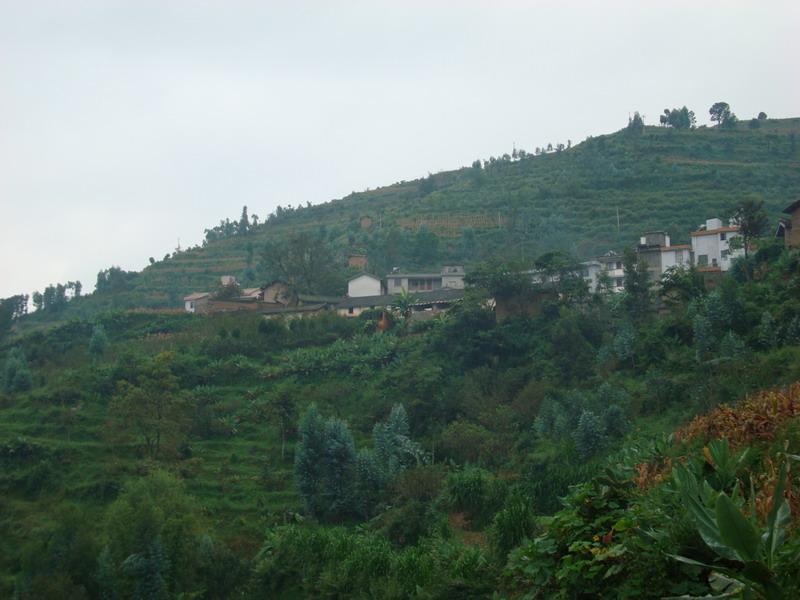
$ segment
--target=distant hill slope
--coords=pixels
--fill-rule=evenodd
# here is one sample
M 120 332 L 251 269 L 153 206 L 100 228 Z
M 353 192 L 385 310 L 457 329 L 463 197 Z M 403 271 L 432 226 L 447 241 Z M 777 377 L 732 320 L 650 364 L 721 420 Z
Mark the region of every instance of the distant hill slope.
M 675 243 L 688 242 L 688 234 L 707 218 L 724 215 L 734 203 L 752 194 L 764 199 L 773 219 L 781 209 L 800 196 L 800 157 L 797 146 L 800 118 L 766 120 L 755 130 L 745 120 L 732 132 L 703 127 L 689 131 L 649 126 L 638 136 L 625 130 L 589 139 L 567 150 L 519 159 L 494 159 L 481 168 L 468 167 L 358 193 L 317 206 L 284 210 L 246 235 L 233 235 L 155 262 L 131 281 L 126 292 L 82 301 L 86 311 L 102 306 L 177 306 L 184 293 L 213 288 L 224 274 L 236 274 L 245 284 L 256 285 L 269 275 L 269 269 L 258 271 L 259 252 L 266 240 L 284 238 L 294 232 L 322 227 L 343 263 L 351 251 L 366 251 L 376 272 L 395 264 L 404 268 L 432 267 L 454 262 L 471 265 L 489 256 L 529 258 L 552 249 L 566 250 L 582 258 L 633 243 L 644 230 L 667 230 Z M 422 225 L 440 239 L 434 254 L 417 252 L 417 231 Z M 361 217 L 369 217 L 372 223 L 360 223 Z

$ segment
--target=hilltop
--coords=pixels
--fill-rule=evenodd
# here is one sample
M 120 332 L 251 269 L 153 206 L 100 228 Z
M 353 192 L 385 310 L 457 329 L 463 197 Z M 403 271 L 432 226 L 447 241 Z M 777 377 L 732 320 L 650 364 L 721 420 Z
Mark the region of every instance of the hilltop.
M 270 264 L 259 259 L 265 243 L 283 240 L 302 231 L 320 235 L 341 267 L 351 253 L 366 253 L 372 269 L 380 273 L 392 266 L 435 267 L 449 263 L 473 265 L 490 257 L 527 260 L 549 250 L 566 250 L 581 259 L 634 243 L 644 230 L 667 230 L 675 243 L 687 243 L 690 231 L 709 217 L 725 215 L 736 202 L 753 195 L 763 200 L 773 220 L 800 192 L 800 162 L 796 140 L 800 129 L 800 118 L 763 120 L 756 129 L 743 122 L 734 130 L 701 127 L 689 130 L 650 126 L 635 135 L 625 129 L 542 154 L 518 152 L 475 162 L 472 166 L 356 193 L 316 206 L 278 208 L 264 223 L 250 227 L 247 235 L 236 234 L 232 224 L 209 228 L 204 244 L 155 260 L 140 273 L 127 274 L 101 292 L 74 304 L 66 314 L 87 315 L 106 308 L 178 307 L 182 296 L 193 291 L 214 289 L 221 275 L 235 274 L 244 285 L 258 285 L 273 274 Z M 335 274 L 332 291 L 343 291 L 347 272 L 344 266 Z

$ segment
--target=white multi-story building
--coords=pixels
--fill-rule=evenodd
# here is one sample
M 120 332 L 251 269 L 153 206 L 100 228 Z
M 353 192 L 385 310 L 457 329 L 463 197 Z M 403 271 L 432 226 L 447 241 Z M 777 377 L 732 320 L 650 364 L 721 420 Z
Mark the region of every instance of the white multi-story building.
M 717 218 L 707 219 L 705 224 L 700 226 L 698 230 L 691 233 L 691 242 L 695 265 L 701 270 L 715 270 L 726 271 L 731 267 L 733 259 L 743 255 L 744 251 L 742 247 L 730 249 L 730 241 L 735 238 L 741 238 L 738 225 L 730 223 L 724 227 L 722 220 Z

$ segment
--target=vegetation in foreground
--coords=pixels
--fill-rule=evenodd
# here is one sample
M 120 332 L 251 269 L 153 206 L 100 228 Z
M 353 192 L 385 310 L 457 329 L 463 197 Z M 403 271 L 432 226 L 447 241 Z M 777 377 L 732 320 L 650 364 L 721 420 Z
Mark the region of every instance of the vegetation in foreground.
M 399 318 L 393 331 L 376 333 L 377 314 L 349 320 L 330 316 L 282 323 L 248 315 L 209 317 L 113 312 L 13 338 L 2 348 L 2 395 L 0 399 L 0 594 L 19 598 L 302 597 L 629 597 L 704 596 L 790 598 L 797 591 L 798 389 L 800 378 L 800 255 L 763 242 L 710 292 L 691 269 L 668 272 L 654 298 L 642 265 L 630 262 L 624 295 L 589 294 L 565 270 L 558 279 L 560 299 L 542 302 L 540 315 L 496 321 L 483 299 L 498 292 L 536 294 L 513 270 L 493 265 L 476 271 L 474 293 L 445 317 L 421 324 Z M 569 264 L 552 255 L 537 265 Z

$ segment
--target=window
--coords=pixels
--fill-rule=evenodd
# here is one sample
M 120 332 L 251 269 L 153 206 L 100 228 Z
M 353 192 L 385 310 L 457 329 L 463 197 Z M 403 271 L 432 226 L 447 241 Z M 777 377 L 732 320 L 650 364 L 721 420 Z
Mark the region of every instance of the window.
M 402 285 L 402 281 L 401 278 L 394 278 L 393 283 L 394 286 L 399 287 Z
M 713 258 L 712 261 L 712 266 L 716 267 L 717 265 L 718 267 L 718 262 L 716 258 Z
M 352 307 L 348 307 L 348 314 L 352 315 L 353 313 L 354 315 L 354 308 Z
M 622 288 L 623 286 L 623 278 L 619 278 L 619 277 L 615 279 L 615 286 L 618 288 Z
M 708 264 L 708 255 L 699 255 L 698 258 L 698 265 L 701 266 L 707 266 Z
M 724 261 L 728 260 L 730 253 L 730 251 L 728 250 L 722 250 L 721 255 L 721 259 Z
M 433 290 L 434 282 L 433 284 L 434 279 L 409 279 L 409 291 L 428 291 Z
M 725 241 L 727 238 L 727 233 L 725 232 L 723 232 L 719 234 L 719 237 L 720 241 Z
M 617 261 L 615 267 L 616 270 L 622 269 L 622 263 L 621 261 Z

